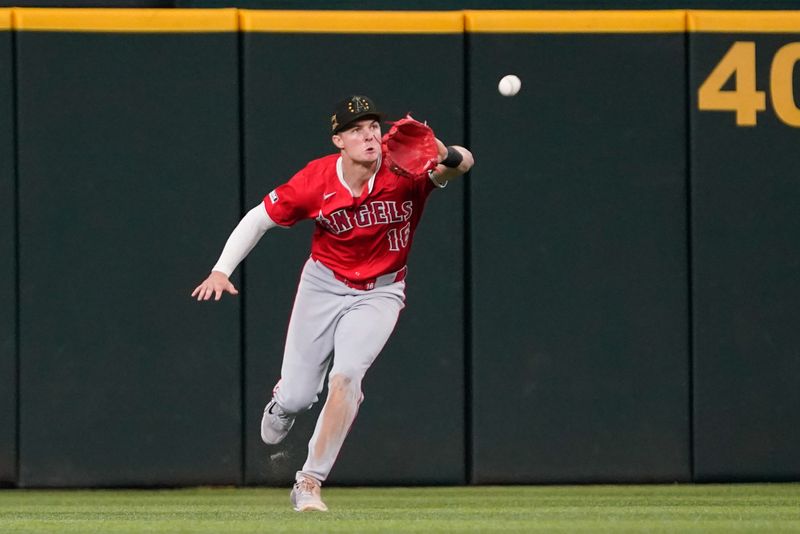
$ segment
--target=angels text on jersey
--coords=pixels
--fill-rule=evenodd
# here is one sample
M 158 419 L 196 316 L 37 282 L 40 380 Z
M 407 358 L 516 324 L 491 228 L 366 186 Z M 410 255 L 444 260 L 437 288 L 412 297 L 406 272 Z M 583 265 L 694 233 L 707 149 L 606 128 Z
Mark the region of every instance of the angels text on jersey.
M 413 212 L 413 201 L 404 201 L 399 207 L 396 201 L 376 200 L 362 204 L 356 211 L 351 208 L 343 208 L 330 213 L 327 217 L 320 211 L 316 220 L 331 233 L 338 235 L 351 230 L 356 226 L 360 228 L 367 228 L 375 225 L 401 223 L 410 219 Z

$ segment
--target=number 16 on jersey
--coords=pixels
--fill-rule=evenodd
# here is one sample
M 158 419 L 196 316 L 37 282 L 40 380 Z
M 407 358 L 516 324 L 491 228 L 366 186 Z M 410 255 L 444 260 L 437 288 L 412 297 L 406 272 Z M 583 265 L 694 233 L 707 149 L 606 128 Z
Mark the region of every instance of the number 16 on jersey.
M 410 235 L 410 223 L 408 222 L 400 228 L 392 228 L 388 230 L 387 235 L 389 242 L 389 251 L 400 251 L 401 248 L 407 248 Z

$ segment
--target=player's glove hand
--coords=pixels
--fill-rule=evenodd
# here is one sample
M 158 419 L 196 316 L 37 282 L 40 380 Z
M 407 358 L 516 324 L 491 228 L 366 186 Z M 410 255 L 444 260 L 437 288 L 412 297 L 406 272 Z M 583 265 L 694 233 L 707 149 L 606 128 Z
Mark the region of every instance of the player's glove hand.
M 412 178 L 420 176 L 435 168 L 439 161 L 439 151 L 433 130 L 425 124 L 418 121 L 408 116 L 393 123 L 390 129 L 382 138 L 383 151 L 391 171 L 399 175 Z

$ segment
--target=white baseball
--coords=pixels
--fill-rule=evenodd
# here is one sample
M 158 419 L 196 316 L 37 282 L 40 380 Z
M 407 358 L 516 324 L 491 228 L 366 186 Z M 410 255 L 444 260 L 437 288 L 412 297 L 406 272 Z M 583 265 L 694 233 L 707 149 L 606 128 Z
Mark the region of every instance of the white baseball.
M 498 90 L 500 94 L 504 96 L 509 97 L 516 95 L 520 90 L 522 85 L 520 78 L 512 74 L 508 74 L 501 79 L 498 84 Z

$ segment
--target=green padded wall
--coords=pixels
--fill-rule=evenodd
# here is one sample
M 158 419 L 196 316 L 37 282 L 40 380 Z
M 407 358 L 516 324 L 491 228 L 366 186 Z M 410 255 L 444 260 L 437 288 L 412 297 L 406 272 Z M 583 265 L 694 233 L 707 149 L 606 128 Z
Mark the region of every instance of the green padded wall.
M 260 442 L 258 421 L 279 373 L 285 333 L 299 272 L 309 252 L 312 223 L 268 233 L 234 279 L 243 295 L 216 303 L 196 304 L 187 295 L 207 274 L 239 217 L 311 159 L 334 151 L 327 131 L 334 102 L 351 93 L 369 93 L 392 119 L 409 112 L 429 122 L 447 143 L 467 143 L 477 157 L 475 172 L 431 196 L 411 257 L 407 305 L 396 332 L 364 381 L 365 402 L 330 479 L 331 484 L 428 484 L 796 480 L 800 475 L 796 345 L 793 304 L 797 299 L 797 145 L 800 123 L 799 21 L 792 15 L 723 15 L 728 30 L 690 12 L 690 33 L 574 30 L 414 32 L 405 14 L 368 15 L 372 33 L 345 33 L 363 29 L 351 13 L 332 14 L 338 22 L 317 33 L 246 28 L 235 34 L 237 12 L 216 11 L 230 29 L 178 34 L 165 31 L 41 31 L 26 25 L 32 12 L 19 10 L 20 32 L 4 31 L 0 9 L 0 367 L 0 483 L 25 487 L 238 484 L 288 485 L 302 463 L 319 406 L 299 421 L 283 445 L 269 448 Z M 737 125 L 735 112 L 702 110 L 697 91 L 734 43 L 753 43 L 754 61 L 738 55 L 739 81 L 728 79 L 719 91 L 736 90 L 752 67 L 765 103 L 754 125 Z M 498 96 L 496 82 L 507 72 L 520 75 L 524 89 L 513 99 Z M 104 18 L 116 12 L 63 11 Z M 189 13 L 163 9 L 161 16 L 184 18 Z M 243 22 L 269 16 L 241 12 Z M 662 14 L 683 21 L 684 13 Z
M 238 301 L 198 304 L 189 298 L 190 291 L 207 275 L 240 208 L 237 33 L 96 33 L 22 31 L 18 35 L 20 152 L 21 354 L 21 486 L 97 486 L 231 484 L 241 482 L 240 322 Z M 221 13 L 235 29 L 235 13 Z
M 464 459 L 463 296 L 463 183 L 454 183 L 442 191 L 433 191 L 416 236 L 407 279 L 407 304 L 394 334 L 364 380 L 365 401 L 329 480 L 332 484 L 462 483 L 465 479 Z M 335 102 L 351 94 L 367 94 L 393 119 L 410 111 L 420 119 L 427 119 L 439 135 L 449 143 L 463 143 L 462 35 L 313 35 L 248 32 L 244 34 L 246 173 L 246 208 L 256 205 L 271 189 L 287 180 L 309 160 L 336 151 L 330 141 L 329 124 Z M 287 485 L 306 459 L 307 443 L 326 392 L 312 412 L 299 418 L 287 439 L 280 446 L 268 447 L 259 440 L 259 420 L 280 372 L 284 338 L 300 270 L 309 253 L 312 225 L 307 222 L 289 230 L 276 229 L 267 234 L 246 262 L 247 472 L 247 482 Z M 452 60 L 446 63 L 417 61 L 432 52 Z M 407 82 L 401 82 L 393 73 L 402 65 Z
M 480 483 L 689 481 L 690 476 L 688 310 L 686 230 L 686 154 L 684 34 L 610 33 L 473 33 L 469 35 L 470 140 L 479 162 L 470 181 L 472 273 L 472 418 L 473 480 Z M 496 82 L 509 72 L 522 78 L 522 91 L 512 99 L 499 96 Z
M 690 61 L 692 177 L 692 222 L 694 322 L 694 453 L 696 478 L 701 481 L 724 480 L 797 480 L 800 475 L 800 391 L 798 387 L 800 334 L 796 322 L 800 285 L 796 270 L 800 262 L 800 181 L 800 162 L 796 152 L 800 138 L 800 122 L 790 125 L 779 119 L 775 112 L 777 95 L 769 80 L 776 56 L 785 45 L 793 46 L 797 51 L 800 34 L 746 32 L 747 25 L 757 25 L 763 17 L 751 14 L 739 18 L 735 28 L 690 34 Z M 757 113 L 754 126 L 737 126 L 736 112 L 699 110 L 698 89 L 735 43 L 750 43 L 756 54 L 741 63 L 740 77 L 755 71 L 755 89 L 763 93 L 765 109 Z M 792 62 L 786 75 L 794 103 L 800 101 L 800 74 Z M 722 90 L 745 89 L 747 83 L 728 80 Z M 800 29 L 800 17 L 786 19 Z
M 12 43 L 12 34 L 0 24 L 0 282 L 0 348 L 0 483 L 16 481 L 17 393 L 16 330 L 16 258 L 15 235 L 15 160 L 13 140 L 14 130 Z M 0 10 L 0 21 L 8 22 L 10 18 L 9 10 Z

